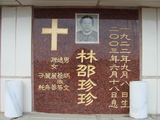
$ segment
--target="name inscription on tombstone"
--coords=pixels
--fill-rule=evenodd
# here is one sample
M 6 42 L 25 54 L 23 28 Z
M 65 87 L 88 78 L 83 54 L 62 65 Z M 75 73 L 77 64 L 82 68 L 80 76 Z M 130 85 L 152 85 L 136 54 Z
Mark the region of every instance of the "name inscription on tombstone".
M 139 66 L 140 62 L 139 17 L 139 10 L 119 9 L 84 9 L 62 8 L 34 8 L 33 35 L 34 83 L 34 110 L 38 112 L 82 114 L 116 114 L 120 113 L 124 114 L 129 112 L 129 82 L 139 80 L 140 73 Z

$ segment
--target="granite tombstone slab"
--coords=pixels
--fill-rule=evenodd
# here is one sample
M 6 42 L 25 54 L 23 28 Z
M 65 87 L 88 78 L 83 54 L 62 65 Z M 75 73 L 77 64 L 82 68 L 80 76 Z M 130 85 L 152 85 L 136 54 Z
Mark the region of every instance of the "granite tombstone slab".
M 57 113 L 84 114 L 124 114 L 129 112 L 129 82 L 139 80 L 140 72 L 140 55 L 139 22 L 139 10 L 135 9 L 93 9 L 57 8 L 34 8 L 33 33 L 33 46 L 34 94 L 34 110 L 38 112 Z

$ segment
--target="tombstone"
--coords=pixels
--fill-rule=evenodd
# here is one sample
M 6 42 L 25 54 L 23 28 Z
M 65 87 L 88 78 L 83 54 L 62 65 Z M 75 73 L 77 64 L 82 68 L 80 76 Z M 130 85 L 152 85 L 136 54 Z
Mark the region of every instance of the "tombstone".
M 140 55 L 139 22 L 139 10 L 135 9 L 130 10 L 128 9 L 94 9 L 56 8 L 34 8 L 33 35 L 33 47 L 34 91 L 34 110 L 38 112 L 55 113 L 85 114 L 124 114 L 129 113 L 129 82 L 139 80 L 140 66 Z

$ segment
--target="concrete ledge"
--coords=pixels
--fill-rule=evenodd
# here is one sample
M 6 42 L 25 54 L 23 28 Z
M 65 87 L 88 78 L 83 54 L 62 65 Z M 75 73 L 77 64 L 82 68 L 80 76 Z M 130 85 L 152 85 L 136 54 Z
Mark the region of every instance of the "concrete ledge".
M 30 113 L 24 113 L 22 117 L 16 118 L 16 120 L 141 120 L 139 119 L 135 119 L 128 116 L 130 115 L 126 114 L 58 114 L 46 113 L 32 112 Z M 148 118 L 142 120 L 160 120 L 160 115 L 155 115 L 151 114 L 153 115 L 148 115 Z M 4 117 L 4 113 L 0 113 L 0 120 L 12 120 L 12 119 Z

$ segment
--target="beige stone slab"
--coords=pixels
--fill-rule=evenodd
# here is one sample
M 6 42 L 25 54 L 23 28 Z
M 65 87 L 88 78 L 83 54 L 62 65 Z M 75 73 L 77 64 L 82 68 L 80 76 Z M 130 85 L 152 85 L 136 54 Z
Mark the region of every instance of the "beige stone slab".
M 160 115 L 156 114 L 154 114 L 148 115 L 148 117 L 144 119 L 136 119 L 132 118 L 127 114 L 90 114 L 92 115 L 86 114 L 59 114 L 45 113 L 41 113 L 33 112 L 31 113 L 24 113 L 22 117 L 16 118 L 15 120 L 160 120 Z M 0 113 L 0 120 L 13 120 L 15 119 L 12 119 L 4 117 L 4 113 Z
M 30 117 L 31 118 L 41 118 L 48 119 L 52 118 L 52 120 L 73 120 L 71 119 L 76 120 L 97 120 L 95 115 L 88 115 L 74 114 L 59 114 L 45 113 L 35 113 L 37 112 L 33 113 L 32 114 Z

